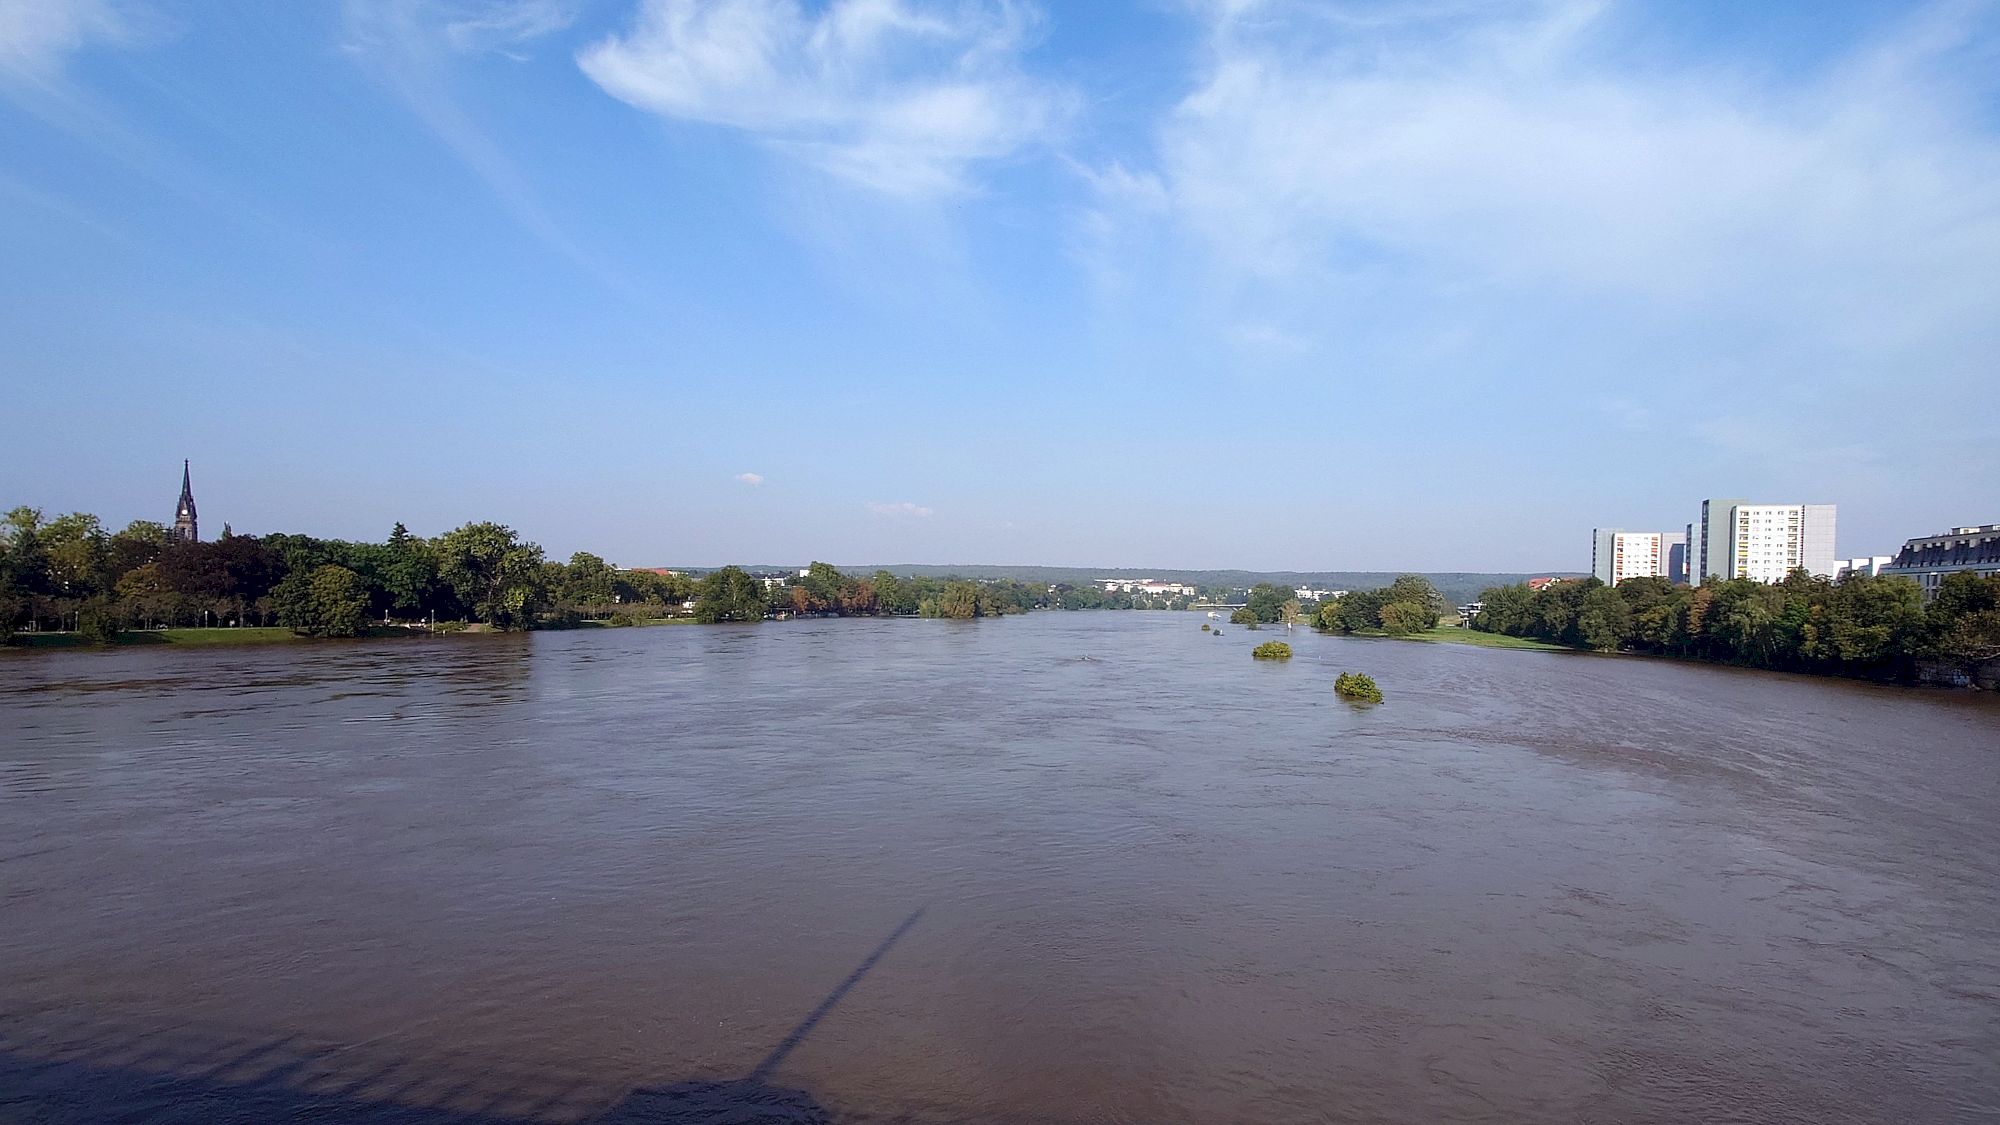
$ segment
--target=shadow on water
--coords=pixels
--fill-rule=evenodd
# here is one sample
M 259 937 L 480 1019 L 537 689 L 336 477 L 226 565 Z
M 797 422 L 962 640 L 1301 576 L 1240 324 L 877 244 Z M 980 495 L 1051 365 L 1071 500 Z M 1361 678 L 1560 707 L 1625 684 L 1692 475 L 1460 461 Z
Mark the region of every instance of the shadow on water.
M 589 1079 L 507 1071 L 479 1061 L 446 1057 L 414 1060 L 359 1047 L 312 1043 L 299 1036 L 273 1037 L 189 1023 L 152 1028 L 55 1012 L 0 1014 L 0 1121 L 63 1125 L 112 1121 L 191 1125 L 228 1125 L 296 1121 L 356 1122 L 365 1125 L 520 1125 L 525 1122 L 606 1125 L 829 1125 L 837 1118 L 806 1091 L 775 1085 L 769 1080 L 791 1053 L 922 917 L 921 907 L 902 922 L 745 1076 L 739 1079 L 681 1081 L 619 1092 Z

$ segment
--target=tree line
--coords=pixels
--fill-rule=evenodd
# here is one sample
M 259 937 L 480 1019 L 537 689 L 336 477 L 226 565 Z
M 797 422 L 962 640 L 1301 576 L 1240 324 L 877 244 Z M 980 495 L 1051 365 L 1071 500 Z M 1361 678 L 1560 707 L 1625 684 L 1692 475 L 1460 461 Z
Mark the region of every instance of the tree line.
M 616 569 L 597 556 L 581 551 L 565 563 L 546 560 L 541 549 L 502 524 L 475 521 L 433 538 L 414 536 L 399 522 L 383 543 L 356 542 L 285 533 L 251 536 L 230 533 L 209 542 L 179 541 L 157 522 L 138 521 L 111 533 L 92 515 L 77 512 L 45 520 L 39 510 L 20 506 L 0 520 L 0 620 L 8 630 L 73 629 L 103 637 L 127 629 L 215 625 L 282 625 L 313 635 L 354 635 L 371 621 L 478 622 L 506 630 L 568 620 L 621 605 L 667 608 L 682 603 L 693 584 L 670 576 Z
M 564 562 L 547 559 L 541 547 L 495 522 L 472 522 L 432 538 L 413 535 L 399 522 L 384 542 L 357 542 L 285 533 L 250 536 L 230 533 L 209 542 L 184 542 L 153 521 L 136 521 L 114 533 L 86 512 L 46 519 L 40 510 L 19 506 L 0 520 L 0 637 L 18 630 L 78 631 L 100 642 L 127 630 L 173 627 L 279 625 L 313 636 L 354 636 L 376 622 L 422 622 L 442 627 L 471 622 L 502 630 L 570 626 L 592 619 L 615 625 L 679 615 L 706 621 L 742 621 L 787 614 L 894 615 L 969 618 L 1017 613 L 1048 604 L 1046 590 L 1012 581 L 849 576 L 822 562 L 780 584 L 767 583 L 734 566 L 699 576 L 619 569 L 593 553 L 577 552 Z
M 1271 583 L 1260 583 L 1249 588 L 1244 605 L 1233 612 L 1230 619 L 1233 624 L 1249 626 L 1279 623 L 1288 625 L 1306 623 L 1337 634 L 1380 633 L 1403 637 L 1435 628 L 1446 608 L 1445 598 L 1430 581 L 1421 575 L 1405 574 L 1383 588 L 1352 591 L 1343 596 L 1310 603 L 1302 602 L 1291 589 Z
M 1661 578 L 1632 578 L 1611 587 L 1594 578 L 1553 583 L 1538 591 L 1516 584 L 1486 590 L 1473 628 L 1586 649 L 1648 652 L 1774 669 L 1881 679 L 1914 679 L 1924 662 L 1936 662 L 1967 674 L 2000 656 L 2000 578 L 1961 573 L 1945 576 L 1934 599 L 1926 606 L 1919 585 L 1905 577 L 1856 575 L 1834 582 L 1797 569 L 1778 584 L 1765 584 L 1745 579 L 1713 580 L 1698 587 L 1676 586 Z
M 1016 614 L 1050 605 L 1046 589 L 1005 579 L 983 581 L 955 578 L 899 577 L 884 569 L 866 577 L 845 574 L 830 564 L 814 561 L 803 573 L 771 586 L 738 567 L 725 567 L 703 577 L 695 587 L 693 615 L 704 622 L 759 620 L 767 616 L 906 616 L 965 619 Z

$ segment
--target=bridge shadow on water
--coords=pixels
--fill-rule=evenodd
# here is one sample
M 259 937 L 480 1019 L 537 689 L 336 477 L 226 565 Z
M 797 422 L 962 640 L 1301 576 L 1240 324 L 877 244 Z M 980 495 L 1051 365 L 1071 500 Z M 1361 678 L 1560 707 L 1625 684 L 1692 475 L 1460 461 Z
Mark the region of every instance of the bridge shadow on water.
M 587 1079 L 508 1071 L 481 1060 L 434 1055 L 414 1060 L 363 1046 L 344 1046 L 187 1023 L 149 1027 L 61 1011 L 0 1013 L 0 1124 L 77 1125 L 117 1122 L 171 1125 L 257 1125 L 282 1122 L 332 1122 L 383 1125 L 829 1125 L 839 1119 L 808 1092 L 773 1084 L 772 1077 L 786 1059 L 921 919 L 921 908 L 903 921 L 743 1078 L 694 1080 L 623 1090 Z

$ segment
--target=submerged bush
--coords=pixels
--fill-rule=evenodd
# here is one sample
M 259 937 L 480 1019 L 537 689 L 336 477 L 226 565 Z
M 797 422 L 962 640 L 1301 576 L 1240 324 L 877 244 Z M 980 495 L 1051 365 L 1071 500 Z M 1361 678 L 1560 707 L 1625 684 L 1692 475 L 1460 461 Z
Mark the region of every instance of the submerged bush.
M 1344 699 L 1369 702 L 1381 702 L 1384 696 L 1373 679 L 1365 674 L 1353 673 L 1342 673 L 1337 679 L 1334 687 L 1337 694 Z
M 1291 647 L 1287 643 L 1274 641 L 1258 645 L 1252 651 L 1253 658 L 1281 660 L 1290 659 L 1293 655 Z
M 1201 631 L 1206 632 L 1210 632 L 1212 628 L 1210 624 L 1204 622 L 1201 626 Z

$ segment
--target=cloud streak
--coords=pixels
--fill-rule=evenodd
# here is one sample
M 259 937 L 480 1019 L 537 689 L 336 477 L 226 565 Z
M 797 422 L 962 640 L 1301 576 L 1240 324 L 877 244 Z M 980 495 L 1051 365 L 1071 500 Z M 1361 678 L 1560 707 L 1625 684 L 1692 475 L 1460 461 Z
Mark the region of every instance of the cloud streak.
M 889 503 L 879 502 L 870 502 L 865 506 L 871 515 L 882 518 L 915 519 L 930 518 L 934 513 L 934 509 L 906 501 Z
M 765 477 L 755 472 L 745 472 L 736 475 L 733 479 L 742 484 L 751 487 L 759 487 L 765 483 Z
M 93 42 L 123 43 L 132 39 L 133 29 L 126 13 L 108 0 L 0 0 L 0 77 L 41 84 L 56 78 L 68 57 Z
M 599 42 L 578 56 L 583 71 L 610 95 L 664 118 L 740 130 L 777 151 L 868 189 L 904 198 L 938 197 L 967 190 L 973 165 L 1004 159 L 1047 137 L 1068 111 L 1068 95 L 1025 75 L 1018 64 L 1036 19 L 1027 7 L 1004 0 L 918 7 L 903 0 L 836 0 L 812 14 L 796 0 L 644 0 L 630 30 Z
M 631 286 L 575 241 L 550 214 L 535 187 L 513 159 L 461 103 L 452 80 L 453 57 L 491 51 L 510 54 L 530 40 L 561 29 L 573 13 L 569 5 L 532 0 L 482 4 L 427 3 L 422 0 L 347 0 L 344 10 L 344 49 L 395 96 L 484 184 L 506 213 L 522 230 L 614 292 L 633 298 Z

